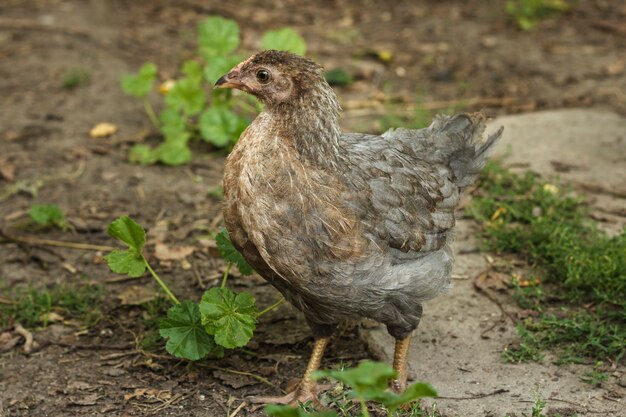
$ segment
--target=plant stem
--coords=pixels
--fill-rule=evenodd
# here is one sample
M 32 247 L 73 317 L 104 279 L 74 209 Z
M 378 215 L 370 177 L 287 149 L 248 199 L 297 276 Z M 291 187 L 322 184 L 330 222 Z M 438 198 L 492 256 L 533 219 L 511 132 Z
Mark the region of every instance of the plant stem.
M 278 301 L 266 308 L 257 314 L 257 318 L 270 311 L 277 307 L 285 301 L 285 297 L 281 297 Z
M 146 97 L 144 100 L 144 107 L 147 114 L 155 128 L 160 129 L 160 123 L 152 106 L 150 102 Z
M 228 262 L 225 270 L 220 288 L 222 288 L 222 289 L 226 287 L 226 284 L 230 270 L 232 266 L 232 262 Z
M 142 256 L 144 263 L 149 271 L 153 277 L 174 303 L 176 305 L 180 304 L 180 302 L 170 290 L 167 286 L 160 278 L 156 273 L 151 267 L 147 261 L 145 257 Z
M 359 397 L 360 405 L 361 403 L 361 408 L 362 416 L 365 417 L 369 417 L 369 414 L 365 400 L 361 397 Z

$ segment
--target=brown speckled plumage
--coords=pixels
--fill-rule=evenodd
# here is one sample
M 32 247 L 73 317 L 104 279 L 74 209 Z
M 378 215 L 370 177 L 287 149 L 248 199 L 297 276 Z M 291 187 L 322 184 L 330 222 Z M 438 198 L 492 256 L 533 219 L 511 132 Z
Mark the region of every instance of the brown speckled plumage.
M 483 115 L 438 116 L 430 127 L 419 130 L 395 129 L 381 135 L 341 134 L 338 122 L 339 107 L 335 94 L 323 78 L 322 68 L 310 60 L 286 52 L 264 51 L 252 57 L 236 67 L 216 84 L 241 89 L 257 96 L 266 107 L 242 135 L 226 162 L 224 182 L 225 201 L 224 218 L 232 240 L 256 270 L 280 291 L 305 315 L 316 337 L 328 336 L 340 320 L 351 317 L 367 317 L 384 323 L 395 338 L 403 339 L 418 325 L 422 310 L 421 303 L 438 295 L 449 287 L 453 255 L 450 247 L 460 189 L 471 184 L 484 164 L 487 153 L 502 131 L 492 135 L 485 144 L 479 144 L 484 130 Z M 270 81 L 261 83 L 259 70 L 269 71 Z

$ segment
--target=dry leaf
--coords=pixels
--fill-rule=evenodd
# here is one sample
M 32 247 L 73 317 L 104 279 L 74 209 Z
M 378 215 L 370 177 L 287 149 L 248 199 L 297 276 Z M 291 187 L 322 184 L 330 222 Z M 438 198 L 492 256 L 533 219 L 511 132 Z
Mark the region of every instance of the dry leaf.
M 21 338 L 21 337 L 11 332 L 4 332 L 0 334 L 0 352 L 5 352 L 10 350 L 17 345 Z
M 141 397 L 145 397 L 148 399 L 169 400 L 173 396 L 169 390 L 160 390 L 152 388 L 137 388 L 133 393 L 124 395 L 124 400 L 128 401 L 132 399 L 140 399 Z
M 481 290 L 485 290 L 489 289 L 498 291 L 502 291 L 506 290 L 509 286 L 510 281 L 510 277 L 505 274 L 493 271 L 489 271 L 481 274 L 474 280 L 474 286 Z
M 70 397 L 69 400 L 70 404 L 72 404 L 82 406 L 88 406 L 95 405 L 98 399 L 102 397 L 101 395 L 97 394 L 93 393 L 95 394 L 90 394 L 83 397 L 77 398 L 79 397 Z
M 259 382 L 250 376 L 234 374 L 227 372 L 218 370 L 213 372 L 213 376 L 221 380 L 224 384 L 233 388 L 238 389 L 247 386 L 254 385 Z
M 40 322 L 62 322 L 66 319 L 59 314 L 53 311 L 50 312 L 41 314 L 39 318 Z
M 167 80 L 160 84 L 158 88 L 159 93 L 163 95 L 167 95 L 169 93 L 176 83 L 174 80 Z
M 77 273 L 77 269 L 72 265 L 70 263 L 64 262 L 61 266 L 69 272 L 73 274 L 75 274 Z
M 185 258 L 191 254 L 195 251 L 195 247 L 191 246 L 187 246 L 171 247 L 163 243 L 157 243 L 155 246 L 155 250 L 154 255 L 158 260 L 162 261 L 181 260 Z
M 9 181 L 13 181 L 16 169 L 16 165 L 8 161 L 8 159 L 0 159 L 0 176 L 6 180 Z
M 605 67 L 605 70 L 608 75 L 618 75 L 623 73 L 626 66 L 626 60 L 624 59 L 618 59 Z
M 98 388 L 86 382 L 82 381 L 70 381 L 67 386 L 66 389 L 70 391 L 77 391 L 92 390 Z
M 152 289 L 148 287 L 144 286 L 137 286 L 133 285 L 125 289 L 118 295 L 118 299 L 119 299 L 122 305 L 140 305 L 157 298 L 158 294 Z
M 109 123 L 99 123 L 90 130 L 89 135 L 93 138 L 99 138 L 108 137 L 112 135 L 117 132 L 118 128 L 116 125 Z

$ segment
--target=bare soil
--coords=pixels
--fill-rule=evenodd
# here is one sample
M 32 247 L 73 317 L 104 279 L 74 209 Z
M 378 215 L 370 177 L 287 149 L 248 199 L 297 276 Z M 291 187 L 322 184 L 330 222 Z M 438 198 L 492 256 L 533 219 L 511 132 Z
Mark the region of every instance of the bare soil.
M 205 289 L 216 284 L 225 266 L 211 247 L 198 240 L 220 226 L 221 202 L 208 191 L 221 183 L 224 156 L 201 144 L 194 145 L 194 163 L 181 169 L 162 166 L 141 167 L 127 163 L 126 154 L 132 143 L 155 140 L 140 103 L 122 94 L 118 79 L 149 60 L 159 65 L 161 79 L 173 78 L 181 61 L 195 53 L 195 25 L 204 17 L 215 14 L 234 19 L 241 25 L 245 51 L 257 51 L 261 32 L 285 26 L 293 27 L 306 38 L 310 56 L 329 68 L 344 67 L 356 75 L 355 84 L 337 90 L 345 110 L 343 126 L 348 130 L 377 131 L 382 116 L 392 111 L 411 116 L 416 95 L 424 107 L 433 110 L 455 108 L 485 111 L 492 116 L 546 109 L 593 106 L 626 115 L 626 25 L 626 7 L 620 1 L 579 1 L 571 13 L 541 22 L 533 33 L 520 33 L 507 17 L 503 2 L 399 1 L 395 2 L 339 0 L 308 3 L 286 0 L 272 2 L 130 1 L 3 0 L 0 6 L 0 223 L 3 230 L 40 239 L 115 245 L 105 232 L 109 221 L 127 213 L 149 229 L 151 261 L 180 298 L 197 300 Z M 34 352 L 24 355 L 21 344 L 0 356 L 0 416 L 132 416 L 155 415 L 186 416 L 223 416 L 232 414 L 249 394 L 278 394 L 303 373 L 312 340 L 300 314 L 285 304 L 262 319 L 248 349 L 227 353 L 226 358 L 190 364 L 167 357 L 163 349 L 144 353 L 137 344 L 145 330 L 142 307 L 122 304 L 119 297 L 134 286 L 153 288 L 150 277 L 118 281 L 102 262 L 103 252 L 35 244 L 31 242 L 0 242 L 0 300 L 11 287 L 30 284 L 38 288 L 64 283 L 96 282 L 105 286 L 102 321 L 86 329 L 75 323 L 58 323 L 32 330 L 35 340 Z M 322 365 L 353 364 L 372 355 L 359 336 L 359 323 L 348 323 L 336 334 Z M 28 208 L 37 203 L 55 203 L 65 211 L 75 230 L 71 233 L 51 230 L 28 234 L 18 227 L 26 221 Z M 260 306 L 270 305 L 279 295 L 258 277 L 243 278 L 234 273 L 230 285 L 254 293 Z M 185 262 L 160 260 L 153 255 L 156 241 L 172 247 L 192 246 L 194 250 Z M 89 71 L 90 82 L 73 90 L 63 89 L 62 80 L 67 71 L 78 68 Z M 98 122 L 116 123 L 120 131 L 109 139 L 91 139 L 87 131 Z M 261 415 L 246 404 L 237 415 Z M 376 56 L 389 51 L 393 60 L 384 64 Z M 273 387 L 250 375 L 265 378 Z M 487 315 L 494 306 L 485 302 Z

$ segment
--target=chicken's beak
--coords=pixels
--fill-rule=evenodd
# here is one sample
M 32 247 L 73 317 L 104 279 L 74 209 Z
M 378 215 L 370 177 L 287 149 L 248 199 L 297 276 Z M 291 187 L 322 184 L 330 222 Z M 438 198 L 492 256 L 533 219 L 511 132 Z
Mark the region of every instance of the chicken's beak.
M 237 74 L 235 74 L 231 71 L 230 73 L 221 77 L 217 80 L 215 84 L 215 88 L 241 88 L 243 84 L 237 79 Z

